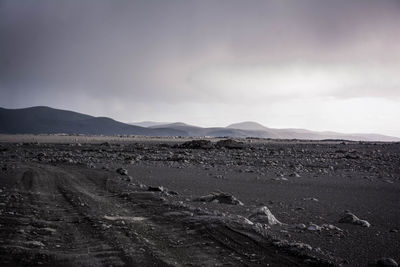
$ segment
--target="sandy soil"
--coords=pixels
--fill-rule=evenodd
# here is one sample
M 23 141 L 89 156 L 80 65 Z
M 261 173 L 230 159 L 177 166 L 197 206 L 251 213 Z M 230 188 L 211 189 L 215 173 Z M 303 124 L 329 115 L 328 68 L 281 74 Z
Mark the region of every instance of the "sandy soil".
M 224 265 L 239 266 L 309 266 L 336 265 L 359 266 L 374 265 L 377 259 L 388 256 L 399 262 L 400 240 L 400 200 L 400 143 L 308 142 L 245 139 L 239 148 L 215 147 L 216 138 L 212 140 L 212 147 L 195 149 L 180 145 L 186 140 L 127 138 L 122 141 L 117 138 L 98 137 L 73 140 L 68 137 L 49 137 L 50 143 L 45 143 L 45 136 L 1 136 L 0 152 L 0 263 L 10 265 L 119 266 L 185 266 L 189 265 L 200 266 Z M 237 198 L 244 205 L 234 205 L 214 202 L 198 202 L 193 200 L 213 192 L 224 192 Z M 254 209 L 266 206 L 282 224 L 269 226 L 268 221 L 253 220 Z M 361 219 L 370 222 L 370 227 L 349 223 L 338 223 L 346 211 L 350 211 Z

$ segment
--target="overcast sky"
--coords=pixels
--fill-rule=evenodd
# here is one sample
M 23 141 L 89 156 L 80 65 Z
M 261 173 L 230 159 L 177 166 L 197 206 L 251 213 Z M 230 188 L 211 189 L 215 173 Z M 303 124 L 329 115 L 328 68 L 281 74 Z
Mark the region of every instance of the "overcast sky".
M 266 0 L 260 1 L 208 0 L 162 0 L 124 1 L 80 0 L 56 1 L 52 0 L 30 1 L 0 0 L 0 107 L 15 108 L 43 105 L 77 111 L 97 116 L 107 116 L 126 122 L 149 120 L 160 121 L 182 121 L 203 126 L 222 126 L 239 121 L 256 121 L 270 127 L 297 127 L 315 130 L 331 130 L 345 132 L 372 132 L 400 136 L 400 0 Z

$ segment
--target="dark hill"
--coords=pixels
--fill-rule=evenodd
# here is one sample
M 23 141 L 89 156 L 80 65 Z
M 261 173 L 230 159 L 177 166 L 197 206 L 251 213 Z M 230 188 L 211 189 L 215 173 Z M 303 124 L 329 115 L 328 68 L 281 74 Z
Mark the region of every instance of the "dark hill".
M 114 135 L 119 134 L 140 135 L 157 136 L 186 135 L 186 132 L 175 129 L 152 129 L 125 124 L 106 117 L 95 117 L 75 112 L 44 107 L 30 107 L 32 108 L 14 109 L 10 109 L 0 108 L 0 133 L 15 134 L 53 134 L 57 133 L 76 134 Z

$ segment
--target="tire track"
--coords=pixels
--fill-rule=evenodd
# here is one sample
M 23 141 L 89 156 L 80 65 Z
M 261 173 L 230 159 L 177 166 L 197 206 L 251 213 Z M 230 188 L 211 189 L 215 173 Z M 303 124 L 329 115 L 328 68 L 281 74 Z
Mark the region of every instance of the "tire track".
M 266 246 L 222 224 L 194 222 L 188 219 L 190 212 L 185 212 L 183 216 L 165 216 L 168 212 L 180 214 L 183 210 L 169 205 L 156 194 L 140 191 L 126 193 L 125 186 L 103 172 L 74 166 L 56 166 L 40 164 L 28 164 L 20 168 L 16 173 L 17 181 L 14 188 L 14 202 L 8 202 L 7 207 L 16 212 L 0 218 L 0 224 L 7 226 L 0 229 L 0 262 L 19 265 L 107 266 L 254 266 L 272 263 L 277 266 L 305 266 L 301 259 L 285 254 L 278 254 L 275 248 Z

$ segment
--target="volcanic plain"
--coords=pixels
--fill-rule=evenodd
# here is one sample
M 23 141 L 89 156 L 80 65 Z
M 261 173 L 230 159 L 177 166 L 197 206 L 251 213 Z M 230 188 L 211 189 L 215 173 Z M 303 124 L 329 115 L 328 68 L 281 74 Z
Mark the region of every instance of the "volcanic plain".
M 33 135 L 0 135 L 0 265 L 22 266 L 275 266 L 389 266 L 400 259 L 400 143 L 353 142 L 342 140 L 304 141 L 294 140 L 199 138 L 174 138 Z

